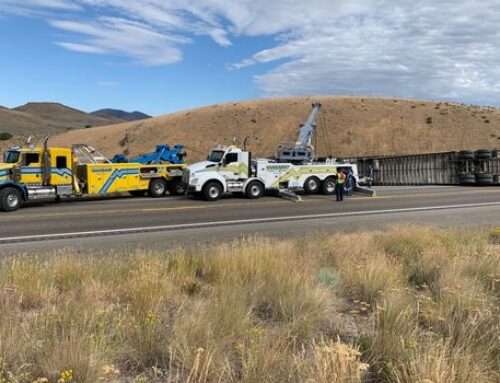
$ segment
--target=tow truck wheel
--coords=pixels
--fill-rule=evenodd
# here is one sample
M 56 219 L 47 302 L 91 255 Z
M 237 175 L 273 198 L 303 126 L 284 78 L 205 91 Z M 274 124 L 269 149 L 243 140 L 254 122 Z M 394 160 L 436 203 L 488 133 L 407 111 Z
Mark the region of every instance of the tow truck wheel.
M 326 195 L 331 195 L 335 193 L 335 189 L 336 185 L 335 180 L 334 178 L 327 178 L 323 181 L 322 186 L 322 193 Z
M 187 188 L 186 184 L 182 182 L 182 179 L 178 178 L 176 178 L 170 182 L 169 189 L 171 195 L 176 195 L 174 196 L 182 195 L 186 194 Z
M 0 210 L 5 211 L 14 211 L 18 209 L 22 204 L 22 200 L 21 193 L 15 188 L 8 187 L 0 191 Z
M 264 188 L 261 182 L 257 181 L 252 181 L 247 185 L 246 190 L 246 197 L 250 199 L 256 199 L 260 198 L 263 194 L 264 192 Z
M 163 197 L 165 193 L 167 188 L 167 184 L 166 183 L 163 179 L 157 178 L 152 180 L 151 180 L 148 191 L 148 193 L 151 197 L 156 198 Z
M 318 178 L 316 177 L 310 177 L 305 181 L 304 186 L 304 191 L 308 194 L 315 194 L 319 192 L 320 188 L 320 182 Z
M 217 182 L 209 182 L 204 185 L 203 190 L 203 195 L 206 201 L 213 201 L 217 200 L 221 197 L 222 193 L 222 189 L 221 185 Z

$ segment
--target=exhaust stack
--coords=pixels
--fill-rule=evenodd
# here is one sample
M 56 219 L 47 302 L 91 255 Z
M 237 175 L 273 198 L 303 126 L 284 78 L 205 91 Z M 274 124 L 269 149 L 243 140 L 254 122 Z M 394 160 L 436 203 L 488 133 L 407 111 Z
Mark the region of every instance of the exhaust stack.
M 43 154 L 42 165 L 43 185 L 47 187 L 50 183 L 51 169 L 50 157 L 48 149 L 48 141 L 49 137 L 44 138 L 43 149 Z

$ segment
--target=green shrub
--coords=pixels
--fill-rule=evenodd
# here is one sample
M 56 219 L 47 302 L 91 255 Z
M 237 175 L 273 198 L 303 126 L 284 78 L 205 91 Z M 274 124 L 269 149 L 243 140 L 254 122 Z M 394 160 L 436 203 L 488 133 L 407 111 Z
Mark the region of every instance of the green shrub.
M 9 140 L 14 136 L 10 133 L 8 132 L 1 132 L 0 135 L 0 140 L 3 141 Z

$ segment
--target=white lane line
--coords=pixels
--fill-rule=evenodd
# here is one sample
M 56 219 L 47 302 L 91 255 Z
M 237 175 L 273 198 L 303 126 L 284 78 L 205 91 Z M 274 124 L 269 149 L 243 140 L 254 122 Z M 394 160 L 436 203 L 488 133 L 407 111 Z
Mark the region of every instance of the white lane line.
M 493 202 L 491 203 L 480 203 L 456 205 L 446 205 L 426 207 L 390 209 L 366 211 L 332 213 L 289 216 L 236 220 L 212 221 L 195 223 L 177 224 L 143 227 L 74 232 L 21 236 L 0 238 L 0 244 L 5 243 L 10 243 L 75 238 L 125 234 L 164 231 L 169 231 L 182 230 L 196 228 L 224 226 L 273 222 L 306 220 L 356 216 L 389 214 L 411 212 L 431 211 L 436 210 L 459 209 L 500 206 L 500 202 Z

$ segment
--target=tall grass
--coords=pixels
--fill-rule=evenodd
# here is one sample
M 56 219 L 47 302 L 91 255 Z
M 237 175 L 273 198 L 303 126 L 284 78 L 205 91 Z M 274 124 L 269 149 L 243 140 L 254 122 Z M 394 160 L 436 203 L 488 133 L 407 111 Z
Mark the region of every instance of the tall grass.
M 83 256 L 68 250 L 34 256 L 19 255 L 0 260 L 0 382 L 221 382 L 487 382 L 500 380 L 500 319 L 499 315 L 500 245 L 493 234 L 468 231 L 445 231 L 423 227 L 403 227 L 385 232 L 312 236 L 305 240 L 275 240 L 256 237 L 194 250 L 178 249 L 163 252 L 131 251 L 121 255 L 108 250 Z

